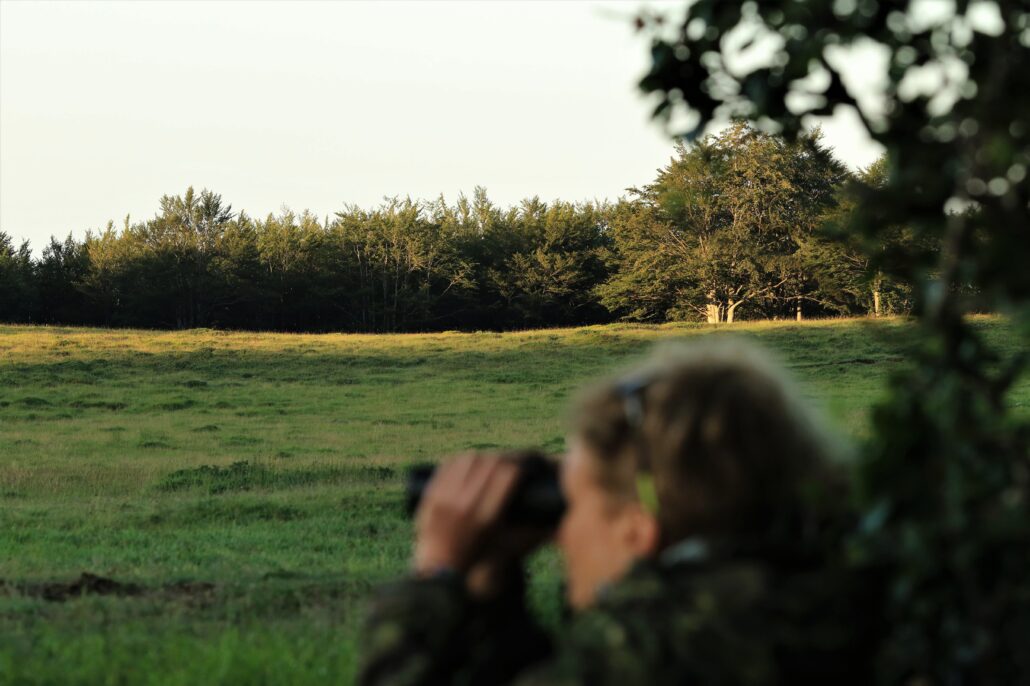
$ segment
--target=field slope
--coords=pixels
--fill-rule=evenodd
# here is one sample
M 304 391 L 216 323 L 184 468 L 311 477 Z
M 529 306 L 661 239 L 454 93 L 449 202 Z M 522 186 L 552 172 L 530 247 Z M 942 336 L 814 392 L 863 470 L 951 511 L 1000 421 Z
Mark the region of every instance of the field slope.
M 249 334 L 211 331 L 163 332 L 0 326 L 0 683 L 52 684 L 339 683 L 353 679 L 361 603 L 371 586 L 404 571 L 411 530 L 399 506 L 404 465 L 467 449 L 532 446 L 561 451 L 567 402 L 583 383 L 640 356 L 658 341 L 724 334 L 707 326 L 610 326 L 533 332 L 378 336 Z M 903 321 L 839 321 L 734 325 L 732 331 L 767 345 L 787 364 L 803 389 L 844 436 L 861 437 L 888 375 L 907 364 L 912 328 Z M 554 614 L 556 569 L 553 554 L 536 561 L 534 597 L 541 612 Z M 1012 352 L 1020 344 L 1003 320 L 983 318 L 975 323 L 999 347 Z M 1030 414 L 1030 382 L 1025 377 L 1010 400 L 1020 414 Z

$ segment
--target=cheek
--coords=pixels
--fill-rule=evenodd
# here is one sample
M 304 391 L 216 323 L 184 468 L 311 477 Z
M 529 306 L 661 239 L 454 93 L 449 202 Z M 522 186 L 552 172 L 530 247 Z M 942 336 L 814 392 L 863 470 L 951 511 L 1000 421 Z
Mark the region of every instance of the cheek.
M 567 564 L 573 564 L 577 558 L 577 550 L 582 547 L 582 543 L 584 539 L 584 519 L 581 507 L 570 507 L 562 521 L 557 533 L 556 541 Z
M 570 508 L 562 522 L 557 534 L 557 542 L 568 565 L 573 573 L 577 566 L 587 562 L 594 554 L 594 549 L 604 545 L 602 540 L 606 533 L 602 516 L 600 512 L 596 512 L 589 501 L 583 501 Z
M 557 543 L 560 549 L 565 571 L 567 600 L 571 607 L 578 610 L 589 606 L 593 603 L 598 587 L 613 576 L 611 569 L 612 532 L 602 509 L 594 507 L 592 503 L 581 503 L 578 507 L 570 509 L 557 534 Z

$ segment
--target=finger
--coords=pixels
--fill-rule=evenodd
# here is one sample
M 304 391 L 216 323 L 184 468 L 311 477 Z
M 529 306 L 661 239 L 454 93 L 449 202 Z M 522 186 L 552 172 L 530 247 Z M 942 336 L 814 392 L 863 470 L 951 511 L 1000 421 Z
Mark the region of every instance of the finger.
M 460 500 L 464 507 L 463 509 L 476 510 L 484 492 L 498 466 L 499 460 L 493 458 L 481 457 L 474 460 L 474 464 L 467 474 L 465 481 L 461 486 Z
M 439 465 L 435 473 L 427 485 L 416 515 L 416 524 L 423 524 L 432 511 L 439 510 L 441 506 L 454 507 L 458 496 L 461 492 L 461 485 L 464 481 L 468 472 L 473 466 L 471 456 L 464 455 Z
M 517 464 L 506 460 L 495 460 L 496 464 L 484 486 L 477 503 L 476 516 L 481 521 L 493 522 L 499 517 L 503 508 L 512 494 L 519 475 L 519 468 Z
M 440 465 L 427 487 L 425 497 L 435 500 L 442 497 L 449 499 L 457 492 L 462 491 L 462 485 L 467 478 L 468 474 L 475 466 L 475 461 L 472 455 L 462 455 Z

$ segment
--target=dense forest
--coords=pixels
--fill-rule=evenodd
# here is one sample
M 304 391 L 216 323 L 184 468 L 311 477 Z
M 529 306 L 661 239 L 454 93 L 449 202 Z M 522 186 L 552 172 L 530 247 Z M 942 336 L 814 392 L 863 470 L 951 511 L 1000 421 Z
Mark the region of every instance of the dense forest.
M 162 197 L 155 217 L 87 233 L 83 240 L 52 238 L 37 260 L 27 243 L 17 247 L 8 234 L 0 232 L 0 321 L 159 328 L 209 327 L 292 331 L 401 331 L 499 329 L 586 324 L 619 320 L 732 322 L 741 319 L 893 313 L 909 309 L 909 289 L 870 269 L 870 249 L 848 228 L 858 190 L 882 184 L 889 167 L 885 158 L 857 174 L 849 172 L 820 141 L 818 131 L 793 142 L 739 124 L 688 146 L 682 144 L 653 181 L 614 203 L 543 202 L 535 196 L 507 209 L 493 204 L 482 187 L 453 203 L 393 198 L 370 210 L 348 205 L 329 218 L 286 209 L 261 219 L 234 210 L 219 194 L 206 190 Z M 912 241 L 903 226 L 882 240 Z

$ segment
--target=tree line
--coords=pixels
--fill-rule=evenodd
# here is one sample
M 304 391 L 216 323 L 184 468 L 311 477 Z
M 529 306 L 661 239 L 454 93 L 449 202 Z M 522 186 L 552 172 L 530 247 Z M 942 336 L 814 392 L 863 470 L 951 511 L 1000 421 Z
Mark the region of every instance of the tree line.
M 286 331 L 404 331 L 498 329 L 576 325 L 625 320 L 647 321 L 696 320 L 715 322 L 778 317 L 878 314 L 908 311 L 909 287 L 871 269 L 870 254 L 882 246 L 865 245 L 849 227 L 859 189 L 883 183 L 889 163 L 883 158 L 861 173 L 850 173 L 821 142 L 818 131 L 791 142 L 738 123 L 722 133 L 678 148 L 653 181 L 615 202 L 545 202 L 534 196 L 506 209 L 493 204 L 482 187 L 452 203 L 392 198 L 371 209 L 348 205 L 329 218 L 287 209 L 260 219 L 235 211 L 217 193 L 207 190 L 162 197 L 155 217 L 86 233 L 84 240 L 52 238 L 37 260 L 26 243 L 16 247 L 8 234 L 0 232 L 0 321 L 158 328 L 210 327 Z M 897 227 L 883 240 L 913 241 L 905 227 Z

